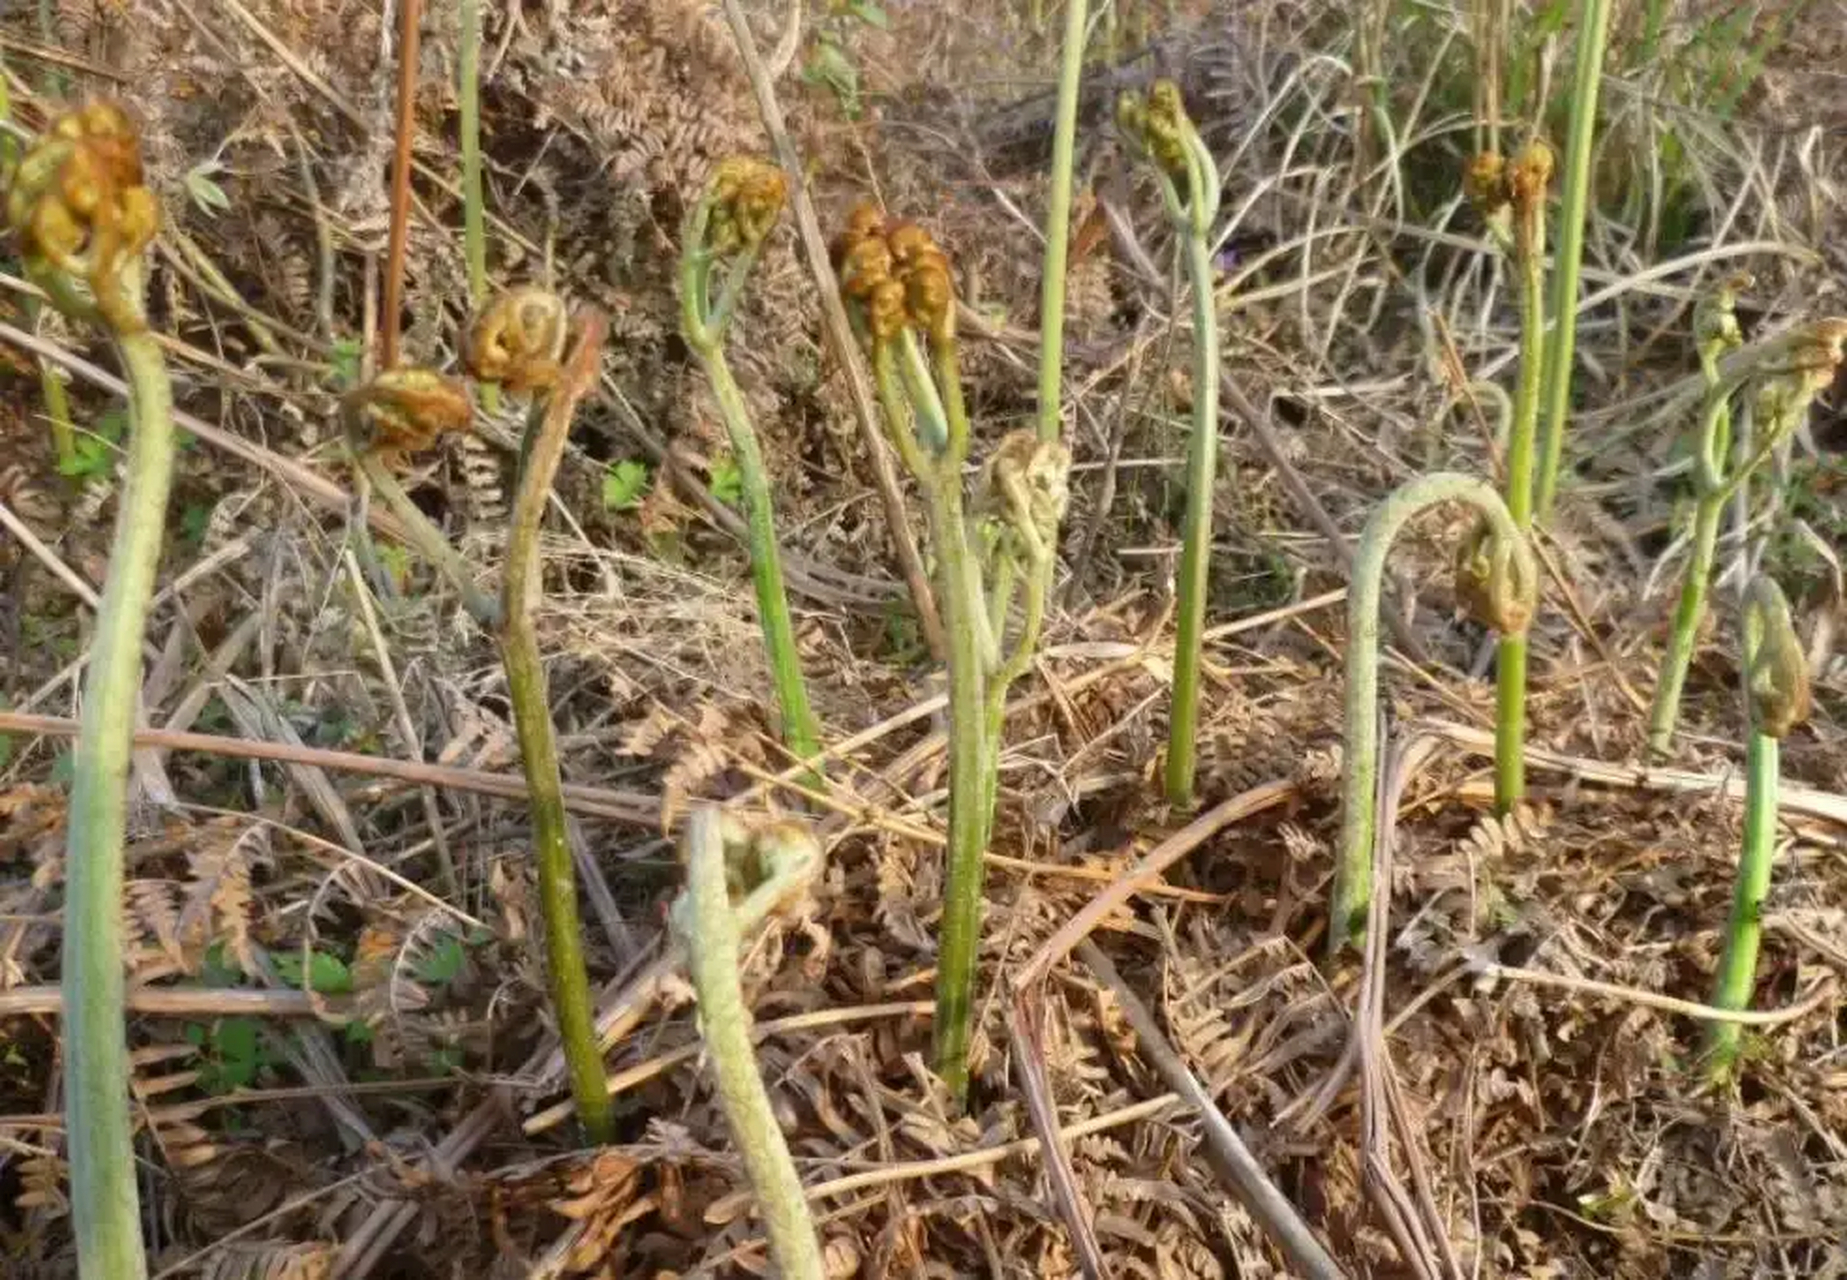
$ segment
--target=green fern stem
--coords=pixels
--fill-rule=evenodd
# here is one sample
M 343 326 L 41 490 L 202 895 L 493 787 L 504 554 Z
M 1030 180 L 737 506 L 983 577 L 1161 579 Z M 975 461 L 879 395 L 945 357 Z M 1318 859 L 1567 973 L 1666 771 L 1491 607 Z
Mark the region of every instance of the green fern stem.
M 1575 68 L 1551 306 L 1552 332 L 1545 351 L 1544 433 L 1535 500 L 1538 518 L 1549 519 L 1554 503 L 1563 454 L 1575 353 L 1576 316 L 1586 224 L 1592 185 L 1592 157 L 1600 89 L 1612 7 L 1611 0 L 1581 0 L 1575 56 Z
M 972 1031 L 974 982 L 979 949 L 986 839 L 991 827 L 993 770 L 988 758 L 993 723 L 981 637 L 986 622 L 980 575 L 966 531 L 959 470 L 944 469 L 940 485 L 928 496 L 938 558 L 940 603 L 948 642 L 949 730 L 950 735 L 948 841 L 943 913 L 939 936 L 934 1055 L 936 1070 L 957 1100 L 965 1096 L 968 1083 L 968 1052 Z
M 1545 184 L 1551 169 L 1550 152 L 1539 143 L 1516 163 L 1521 177 L 1513 207 L 1516 220 L 1515 253 L 1521 280 L 1521 339 L 1520 364 L 1507 447 L 1506 502 L 1510 516 L 1523 534 L 1530 532 L 1532 522 L 1536 434 L 1542 373 L 1546 349 L 1544 285 L 1545 225 Z M 1495 809 L 1503 815 L 1511 811 L 1525 793 L 1524 753 L 1528 655 L 1526 635 L 1502 635 L 1497 654 Z
M 698 999 L 701 1035 L 716 1078 L 720 1100 L 768 1229 L 770 1249 L 778 1274 L 791 1280 L 822 1280 L 824 1272 L 820 1247 L 799 1175 L 762 1078 L 751 1034 L 752 1019 L 743 994 L 738 967 L 741 932 L 729 895 L 719 811 L 704 806 L 689 816 L 684 841 L 687 881 L 684 913 L 676 911 L 676 922 L 690 935 L 686 940 L 689 971 Z
M 1650 711 L 1648 743 L 1651 752 L 1660 757 L 1670 753 L 1685 685 L 1697 643 L 1698 631 L 1706 615 L 1709 585 L 1716 557 L 1716 548 L 1725 505 L 1724 490 L 1703 491 L 1697 496 L 1689 557 Z
M 1500 497 L 1487 482 L 1464 474 L 1439 472 L 1415 479 L 1395 491 L 1374 511 L 1359 540 L 1349 590 L 1344 706 L 1345 738 L 1341 799 L 1343 816 L 1332 897 L 1329 944 L 1332 953 L 1363 936 L 1372 893 L 1379 741 L 1377 726 L 1380 604 L 1386 559 L 1394 539 L 1410 519 L 1433 505 L 1450 501 L 1464 501 L 1486 517 L 1494 543 L 1509 551 L 1517 581 L 1536 581 L 1531 550 Z
M 1748 1010 L 1755 987 L 1757 960 L 1761 942 L 1763 905 L 1770 886 L 1777 827 L 1780 749 L 1779 739 L 1754 729 L 1748 740 L 1746 791 L 1743 842 L 1720 966 L 1711 1003 L 1717 1008 L 1733 1011 Z M 1741 1042 L 1741 1026 L 1734 1022 L 1714 1022 L 1706 1038 L 1710 1070 L 1717 1076 L 1727 1076 L 1735 1066 Z
M 591 1141 L 602 1145 L 613 1137 L 612 1109 L 598 1040 L 585 958 L 555 732 L 533 614 L 542 592 L 539 544 L 542 520 L 554 475 L 562 458 L 576 402 L 595 379 L 606 323 L 599 314 L 588 313 L 579 320 L 577 341 L 563 378 L 545 402 L 536 424 L 528 433 L 529 446 L 511 518 L 501 608 L 500 644 L 525 779 L 545 933 L 550 994 L 577 1112 Z
M 1216 309 L 1207 236 L 1209 228 L 1198 218 L 1191 221 L 1186 239 L 1186 261 L 1193 294 L 1194 347 L 1192 432 L 1187 463 L 1187 502 L 1179 576 L 1176 583 L 1177 619 L 1168 751 L 1165 767 L 1165 792 L 1168 803 L 1181 810 L 1193 806 L 1201 657 L 1212 533 L 1218 422 L 1219 353 Z
M 1087 0 L 1067 0 L 1053 141 L 1042 277 L 1037 429 L 1040 440 L 1057 440 L 1062 433 L 1061 398 L 1062 364 L 1077 105 L 1080 95 L 1088 9 Z M 1110 32 L 1114 33 L 1114 3 L 1109 6 Z
M 158 346 L 151 332 L 117 333 L 115 343 L 129 384 L 132 427 L 128 466 L 85 684 L 68 819 L 62 977 L 65 1046 L 65 1089 L 73 1226 L 81 1276 L 110 1280 L 136 1280 L 146 1274 L 133 1152 L 128 1089 L 129 1065 L 125 1034 L 124 944 L 122 927 L 126 786 L 140 687 L 140 649 L 162 546 L 173 458 L 170 382 Z
M 808 697 L 789 608 L 768 477 L 757 434 L 720 344 L 697 349 L 723 417 L 740 478 L 748 525 L 750 558 L 761 632 L 780 711 L 783 743 L 792 754 L 807 761 L 820 752 L 819 727 Z

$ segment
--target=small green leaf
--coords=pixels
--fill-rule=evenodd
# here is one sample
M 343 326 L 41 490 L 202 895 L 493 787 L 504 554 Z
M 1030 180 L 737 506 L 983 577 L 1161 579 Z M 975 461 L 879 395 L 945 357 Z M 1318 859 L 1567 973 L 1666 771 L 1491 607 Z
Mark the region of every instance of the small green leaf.
M 338 338 L 334 344 L 332 354 L 332 374 L 336 387 L 343 390 L 356 386 L 359 380 L 364 345 L 356 338 Z
M 708 488 L 713 497 L 726 505 L 735 506 L 741 501 L 743 492 L 743 480 L 740 468 L 734 458 L 726 456 L 714 463 L 711 469 Z
M 872 0 L 849 0 L 846 11 L 865 24 L 881 30 L 888 30 L 890 25 L 889 17 L 881 6 Z
M 646 464 L 637 459 L 624 459 L 609 466 L 603 479 L 602 496 L 605 509 L 612 512 L 630 510 L 638 507 L 650 484 L 651 476 Z
M 323 994 L 345 994 L 353 990 L 352 978 L 348 966 L 336 956 L 320 951 L 310 952 L 308 960 L 308 986 L 304 987 L 302 976 L 302 963 L 299 951 L 277 953 L 274 959 L 278 975 L 289 985 Z
M 230 198 L 216 180 L 216 176 L 225 172 L 225 167 L 218 159 L 212 158 L 201 162 L 188 171 L 184 177 L 183 183 L 188 195 L 199 210 L 208 217 L 215 216 L 218 212 L 229 209 L 231 204 Z
M 858 72 L 856 66 L 838 40 L 823 33 L 817 41 L 802 74 L 806 83 L 827 88 L 834 94 L 844 113 L 850 118 L 857 118 L 860 112 Z
M 375 1031 L 370 1024 L 362 1020 L 355 1019 L 346 1023 L 343 1029 L 344 1037 L 350 1045 L 369 1045 L 375 1038 Z
M 461 973 L 466 957 L 461 941 L 454 934 L 442 933 L 437 938 L 435 945 L 417 959 L 412 967 L 413 974 L 419 982 L 432 986 L 443 986 L 453 981 Z
M 200 969 L 200 980 L 205 987 L 219 989 L 233 987 L 241 983 L 244 975 L 240 967 L 228 958 L 227 948 L 222 941 L 215 941 L 207 947 Z
M 450 1074 L 458 1070 L 463 1065 L 463 1053 L 459 1047 L 442 1047 L 432 1049 L 427 1057 L 428 1068 L 431 1074 L 440 1076 Z
M 202 545 L 210 522 L 211 508 L 207 505 L 200 503 L 187 504 L 181 514 L 180 529 L 182 540 L 188 544 L 195 547 Z

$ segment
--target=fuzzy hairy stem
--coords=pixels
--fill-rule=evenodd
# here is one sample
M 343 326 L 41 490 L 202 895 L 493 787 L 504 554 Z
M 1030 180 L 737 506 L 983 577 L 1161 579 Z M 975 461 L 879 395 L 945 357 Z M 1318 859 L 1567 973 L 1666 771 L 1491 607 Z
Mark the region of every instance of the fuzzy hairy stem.
M 979 572 L 965 527 L 959 470 L 944 469 L 929 501 L 939 564 L 941 606 L 949 648 L 948 663 L 950 740 L 948 842 L 942 922 L 940 926 L 934 1036 L 935 1070 L 958 1100 L 966 1095 L 983 893 L 984 852 L 991 819 L 987 671 L 979 643 L 985 607 Z
M 819 726 L 810 705 L 790 613 L 774 517 L 771 490 L 756 433 L 721 346 L 715 344 L 698 351 L 724 420 L 741 481 L 748 522 L 751 565 L 762 636 L 781 715 L 781 733 L 785 747 L 798 758 L 810 760 L 820 752 Z
M 598 1043 L 586 965 L 555 735 L 533 613 L 541 593 L 540 530 L 551 483 L 562 458 L 576 404 L 595 382 L 607 324 L 600 314 L 587 311 L 577 320 L 575 343 L 559 383 L 551 392 L 530 441 L 512 515 L 505 568 L 500 643 L 527 787 L 546 942 L 550 994 L 579 1117 L 593 1143 L 611 1141 L 613 1125 L 605 1071 Z
M 1165 770 L 1165 792 L 1168 803 L 1181 810 L 1191 808 L 1194 792 L 1200 668 L 1212 531 L 1218 424 L 1219 348 L 1207 229 L 1195 220 L 1186 240 L 1186 260 L 1194 298 L 1193 424 L 1187 464 L 1187 503 L 1180 570 L 1176 585 L 1178 619 L 1175 644 L 1169 742 Z
M 144 330 L 116 335 L 116 343 L 129 387 L 133 425 L 127 473 L 84 688 L 82 719 L 69 807 L 61 989 L 65 1011 L 65 1086 L 73 1226 L 82 1277 L 104 1280 L 132 1280 L 145 1275 L 128 1093 L 122 911 L 126 785 L 140 686 L 140 652 L 161 549 L 173 458 L 170 382 L 155 338 Z
M 1061 387 L 1067 275 L 1077 107 L 1080 95 L 1088 8 L 1087 0 L 1067 0 L 1053 141 L 1042 282 L 1037 429 L 1040 440 L 1053 441 L 1062 435 Z
M 1499 496 L 1488 483 L 1468 475 L 1438 472 L 1412 480 L 1390 495 L 1372 514 L 1359 540 L 1349 591 L 1344 706 L 1345 737 L 1342 784 L 1342 829 L 1333 887 L 1329 942 L 1331 953 L 1363 935 L 1371 900 L 1379 742 L 1377 723 L 1380 604 L 1387 555 L 1396 536 L 1412 517 L 1441 502 L 1462 501 L 1477 509 L 1489 521 L 1491 538 L 1510 551 L 1518 580 L 1536 582 L 1536 569 L 1530 548 Z
M 1600 88 L 1612 7 L 1611 0 L 1581 0 L 1575 55 L 1576 61 L 1566 154 L 1551 310 L 1553 330 L 1545 352 L 1544 431 L 1535 498 L 1538 519 L 1549 519 L 1555 499 L 1566 431 L 1575 351 L 1576 316 L 1586 223 L 1592 183 L 1592 156 Z
M 687 880 L 684 908 L 676 912 L 676 924 L 685 930 L 689 972 L 697 994 L 701 1035 L 714 1072 L 723 1109 L 767 1225 L 771 1254 L 779 1274 L 789 1280 L 821 1280 L 824 1274 L 820 1247 L 802 1185 L 761 1075 L 751 1035 L 752 1018 L 744 1000 L 738 965 L 741 933 L 737 916 L 729 898 L 720 813 L 714 807 L 700 807 L 689 818 L 683 841 Z

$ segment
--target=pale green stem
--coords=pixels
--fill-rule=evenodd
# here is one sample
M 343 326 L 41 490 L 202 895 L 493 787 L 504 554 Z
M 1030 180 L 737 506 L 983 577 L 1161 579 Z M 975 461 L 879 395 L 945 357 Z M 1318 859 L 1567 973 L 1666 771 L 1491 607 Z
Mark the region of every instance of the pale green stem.
M 808 697 L 788 603 L 769 480 L 758 437 L 724 352 L 725 333 L 758 250 L 751 248 L 729 266 L 717 306 L 710 299 L 711 256 L 703 247 L 710 210 L 709 197 L 696 211 L 688 229 L 680 274 L 683 334 L 700 359 L 725 423 L 743 490 L 747 518 L 749 555 L 764 647 L 778 701 L 783 744 L 795 756 L 809 760 L 820 754 L 819 728 Z
M 1180 569 L 1176 584 L 1177 614 L 1169 740 L 1165 771 L 1165 791 L 1168 804 L 1183 810 L 1192 807 L 1195 781 L 1200 665 L 1212 534 L 1218 422 L 1219 357 L 1216 315 L 1206 228 L 1195 220 L 1186 239 L 1186 256 L 1194 303 L 1193 420 L 1187 467 L 1187 502 Z M 1194 201 L 1204 198 L 1195 191 Z
M 1696 646 L 1698 631 L 1706 612 L 1709 583 L 1716 556 L 1716 546 L 1723 515 L 1724 494 L 1701 492 L 1697 498 L 1689 558 L 1651 708 L 1648 741 L 1650 751 L 1658 756 L 1667 754 L 1671 749 L 1686 678 Z
M 87 1280 L 135 1280 L 146 1275 L 129 1109 L 122 923 L 126 786 L 141 681 L 140 652 L 162 544 L 173 457 L 170 383 L 153 334 L 144 330 L 115 337 L 129 388 L 133 423 L 127 472 L 85 683 L 68 818 L 62 972 L 65 1096 L 73 1227 L 79 1274 Z
M 699 352 L 724 420 L 740 476 L 748 523 L 751 563 L 761 631 L 781 714 L 781 731 L 784 744 L 792 754 L 807 761 L 820 753 L 819 728 L 808 698 L 788 603 L 774 517 L 771 491 L 758 440 L 741 393 L 732 376 L 721 345 L 715 345 Z
M 480 90 L 479 67 L 481 36 L 480 0 L 459 0 L 458 87 L 465 257 L 471 305 L 477 308 L 485 304 L 488 294 L 487 257 L 484 192 L 480 138 Z M 491 414 L 499 412 L 499 388 L 491 383 L 481 384 L 482 406 Z
M 544 925 L 551 999 L 579 1117 L 592 1142 L 608 1143 L 613 1135 L 612 1111 L 596 1029 L 585 959 L 555 733 L 533 614 L 542 594 L 539 543 L 542 520 L 555 473 L 563 456 L 575 404 L 594 379 L 602 346 L 603 322 L 597 317 L 582 321 L 567 371 L 545 404 L 541 419 L 528 432 L 529 447 L 512 514 L 504 576 L 500 642 L 525 779 Z
M 1341 798 L 1342 826 L 1332 897 L 1329 943 L 1331 953 L 1363 935 L 1372 895 L 1373 846 L 1376 828 L 1375 796 L 1379 748 L 1377 724 L 1380 601 L 1387 554 L 1398 533 L 1409 520 L 1429 507 L 1448 501 L 1465 501 L 1488 519 L 1495 542 L 1512 548 L 1515 581 L 1537 581 L 1531 550 L 1499 495 L 1486 482 L 1464 474 L 1439 472 L 1410 481 L 1388 497 L 1375 511 L 1362 532 L 1353 567 L 1348 599 L 1344 703 L 1345 737 Z
M 1611 13 L 1611 0 L 1583 0 L 1580 8 L 1570 128 L 1566 151 L 1551 311 L 1553 330 L 1545 351 L 1544 436 L 1535 498 L 1537 515 L 1542 520 L 1550 519 L 1564 447 L 1575 353 L 1576 316 L 1585 230 L 1592 183 L 1592 159 L 1601 79 Z
M 1077 109 L 1080 95 L 1088 8 L 1087 0 L 1067 0 L 1054 131 L 1042 275 L 1037 432 L 1042 441 L 1058 440 L 1062 432 L 1061 401 L 1062 362 Z M 1109 29 L 1113 37 L 1115 8 L 1111 0 Z
M 1519 220 L 1515 250 L 1521 277 L 1521 357 L 1507 450 L 1506 501 L 1510 516 L 1524 535 L 1532 527 L 1534 451 L 1542 369 L 1546 347 L 1543 287 L 1544 267 L 1545 213 L 1543 195 L 1537 195 L 1532 208 L 1515 208 Z M 1528 654 L 1526 635 L 1504 635 L 1499 642 L 1497 658 L 1496 761 L 1496 811 L 1506 815 L 1524 795 L 1524 752 Z
M 1761 941 L 1763 904 L 1769 891 L 1776 840 L 1780 745 L 1777 739 L 1754 728 L 1748 741 L 1746 799 L 1743 843 L 1723 953 L 1711 1004 L 1720 1009 L 1738 1011 L 1749 1008 L 1755 985 L 1757 959 Z M 1710 1025 L 1707 1042 L 1710 1068 L 1716 1076 L 1727 1076 L 1735 1064 L 1742 1033 L 1738 1023 L 1718 1022 Z
M 414 502 L 379 456 L 355 440 L 350 447 L 356 462 L 375 493 L 403 526 L 412 547 L 449 578 L 462 597 L 464 607 L 481 625 L 491 630 L 499 626 L 502 614 L 501 604 L 476 585 L 477 571 Z
M 958 1101 L 966 1095 L 976 967 L 979 951 L 985 845 L 990 823 L 991 766 L 988 762 L 987 665 L 980 650 L 980 625 L 986 608 L 963 517 L 960 472 L 945 468 L 929 497 L 938 559 L 940 602 L 948 645 L 949 717 L 950 748 L 948 842 L 942 923 L 939 932 L 934 1055 L 936 1070 Z
M 744 1000 L 738 968 L 741 930 L 729 898 L 719 811 L 705 806 L 689 816 L 684 842 L 687 867 L 687 911 L 678 917 L 691 935 L 686 940 L 689 972 L 697 994 L 701 1035 L 712 1065 L 722 1106 L 767 1227 L 771 1254 L 779 1275 L 789 1280 L 822 1280 L 824 1273 L 821 1250 L 800 1178 L 761 1075 L 751 1035 L 752 1018 Z

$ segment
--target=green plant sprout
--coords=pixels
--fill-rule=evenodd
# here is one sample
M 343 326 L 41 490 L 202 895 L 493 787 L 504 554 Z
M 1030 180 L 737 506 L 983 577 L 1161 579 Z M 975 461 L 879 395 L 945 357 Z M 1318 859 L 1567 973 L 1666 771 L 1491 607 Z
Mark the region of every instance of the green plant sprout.
M 687 222 L 680 262 L 682 333 L 702 364 L 725 422 L 746 508 L 750 556 L 761 631 L 779 706 L 783 743 L 797 758 L 812 759 L 819 753 L 819 727 L 810 705 L 789 608 L 769 482 L 759 440 L 725 354 L 724 341 L 750 273 L 784 203 L 786 184 L 781 169 L 753 158 L 733 157 L 719 163 Z M 725 267 L 714 297 L 713 267 Z
M 1648 747 L 1657 757 L 1670 752 L 1685 684 L 1707 605 L 1707 598 L 1724 506 L 1749 478 L 1800 426 L 1813 399 L 1830 385 L 1847 341 L 1847 320 L 1816 321 L 1777 339 L 1743 349 L 1733 310 L 1737 281 L 1727 281 L 1695 311 L 1695 335 L 1705 389 L 1693 451 L 1693 481 L 1696 498 L 1690 553 L 1650 711 Z M 1732 396 L 1755 381 L 1753 420 L 1761 424 L 1761 438 L 1749 456 L 1740 456 L 1732 438 Z
M 1810 685 L 1807 661 L 1792 624 L 1787 600 L 1773 579 L 1762 574 L 1751 581 L 1741 617 L 1743 672 L 1749 722 L 1745 822 L 1736 883 L 1712 1005 L 1727 1011 L 1743 1011 L 1750 1007 L 1762 930 L 1762 913 L 1770 882 L 1776 841 L 1780 740 L 1808 717 Z M 1707 1035 L 1708 1068 L 1716 1082 L 1728 1079 L 1735 1068 L 1742 1036 L 1739 1023 L 1714 1021 Z
M 1165 788 L 1166 800 L 1177 809 L 1190 809 L 1194 794 L 1201 655 L 1211 543 L 1217 444 L 1220 353 L 1209 238 L 1219 210 L 1220 182 L 1216 165 L 1186 112 L 1178 87 L 1170 80 L 1157 80 L 1145 97 L 1126 93 L 1118 102 L 1117 123 L 1129 146 L 1157 177 L 1165 211 L 1184 242 L 1186 266 L 1193 297 L 1194 357 L 1191 393 L 1193 413 L 1187 464 L 1187 501 L 1180 568 L 1176 585 L 1177 619 Z
M 61 986 L 64 1004 L 64 1088 L 73 1227 L 80 1275 L 89 1280 L 135 1280 L 146 1275 L 129 1111 L 124 979 L 123 880 L 127 773 L 141 684 L 141 645 L 164 537 L 174 449 L 170 379 L 145 313 L 143 254 L 158 229 L 159 207 L 143 180 L 138 131 L 126 111 L 111 102 L 95 102 L 55 120 L 45 135 L 28 149 L 6 181 L 5 225 L 19 240 L 26 274 L 66 316 L 105 328 L 114 344 L 128 384 L 132 425 L 127 472 L 86 674 L 67 825 Z
M 570 348 L 561 366 L 550 360 L 542 327 L 537 341 L 518 346 L 541 370 L 549 364 L 556 376 L 515 366 L 508 369 L 523 386 L 545 388 L 522 443 L 522 465 L 511 519 L 502 589 L 500 641 L 531 815 L 552 1001 L 578 1114 L 591 1141 L 601 1144 L 612 1140 L 613 1119 L 588 982 L 556 740 L 534 617 L 542 591 L 539 537 L 552 482 L 563 456 L 575 408 L 596 384 L 607 324 L 601 313 L 585 308 L 573 321 Z M 518 327 L 508 322 L 500 331 L 510 337 Z
M 1332 955 L 1364 935 L 1373 889 L 1373 845 L 1375 840 L 1379 741 L 1377 722 L 1380 602 L 1387 553 L 1399 532 L 1412 517 L 1441 502 L 1462 501 L 1475 508 L 1482 518 L 1457 555 L 1457 598 L 1476 619 L 1506 634 L 1522 634 L 1532 620 L 1538 573 L 1530 546 L 1499 495 L 1485 481 L 1458 473 L 1438 472 L 1415 479 L 1400 487 L 1377 508 L 1363 530 L 1356 553 L 1348 599 L 1348 628 L 1345 667 L 1342 827 L 1332 892 L 1328 947 Z
M 1536 433 L 1542 370 L 1546 351 L 1544 281 L 1546 194 L 1553 168 L 1551 148 L 1536 139 L 1511 165 L 1492 152 L 1476 157 L 1465 184 L 1503 248 L 1512 254 L 1520 280 L 1521 321 L 1520 364 L 1506 441 L 1505 500 L 1510 516 L 1525 535 L 1532 525 Z M 1525 707 L 1527 682 L 1527 637 L 1523 632 L 1502 634 L 1497 651 L 1496 808 L 1502 814 L 1512 811 L 1524 792 Z
M 834 246 L 843 297 L 861 339 L 869 349 L 877 394 L 894 448 L 924 494 L 937 563 L 937 590 L 948 642 L 949 724 L 949 825 L 944 912 L 939 944 L 934 1056 L 937 1071 L 957 1099 L 966 1093 L 985 853 L 997 791 L 999 745 L 1007 686 L 1030 665 L 1041 628 L 1058 527 L 1064 513 L 1070 461 L 1066 447 L 1024 428 L 1004 439 L 984 473 L 983 510 L 997 521 L 987 564 L 974 548 L 964 504 L 963 473 L 970 451 L 970 429 L 960 378 L 953 285 L 948 258 L 923 229 L 907 222 L 888 225 L 875 207 L 860 205 Z M 1024 577 L 1024 619 L 1012 646 L 1004 652 L 1005 628 Z
M 747 832 L 708 804 L 691 813 L 680 843 L 688 882 L 670 912 L 673 934 L 685 951 L 698 1002 L 700 1028 L 727 1121 L 757 1197 L 778 1274 L 791 1280 L 820 1280 L 825 1275 L 819 1242 L 800 1180 L 760 1071 L 751 1034 L 752 1019 L 744 998 L 739 972 L 740 916 L 754 918 L 765 913 L 745 906 L 751 899 L 782 898 L 804 891 L 819 870 L 822 853 L 811 835 L 800 824 L 780 822 Z M 730 889 L 735 883 L 745 901 L 734 907 Z
M 1585 229 L 1593 182 L 1592 161 L 1602 74 L 1612 6 L 1611 0 L 1581 0 L 1575 59 L 1551 310 L 1551 335 L 1544 348 L 1544 429 L 1534 500 L 1538 519 L 1549 520 L 1554 502 L 1566 433 L 1575 353 L 1576 320 Z

